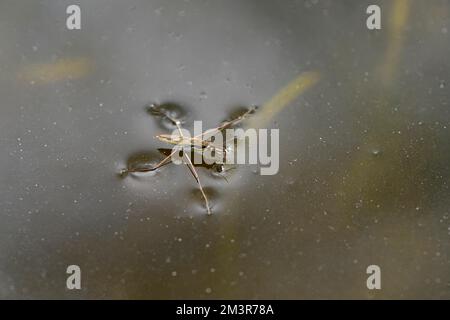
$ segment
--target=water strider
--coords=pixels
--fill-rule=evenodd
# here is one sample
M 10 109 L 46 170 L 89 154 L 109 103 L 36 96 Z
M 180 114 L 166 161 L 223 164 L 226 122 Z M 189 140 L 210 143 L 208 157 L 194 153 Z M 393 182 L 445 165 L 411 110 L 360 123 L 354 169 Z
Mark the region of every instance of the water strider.
M 212 149 L 212 152 L 225 159 L 230 150 L 222 145 L 214 144 L 211 138 L 220 133 L 225 129 L 232 127 L 241 121 L 247 116 L 255 112 L 256 107 L 251 108 L 239 116 L 231 120 L 222 122 L 219 126 L 207 130 L 198 135 L 191 137 L 184 133 L 184 130 L 181 125 L 181 121 L 169 114 L 166 110 L 158 108 L 155 104 L 150 105 L 150 114 L 162 117 L 173 123 L 177 127 L 178 134 L 162 134 L 155 136 L 158 140 L 175 146 L 171 151 L 164 159 L 154 166 L 148 167 L 129 168 L 122 171 L 122 173 L 139 172 L 148 172 L 153 171 L 173 161 L 173 155 L 181 152 L 185 163 L 194 177 L 198 185 L 204 199 L 207 213 L 211 215 L 211 209 L 208 198 L 204 190 L 197 171 L 188 153 L 191 151 L 201 153 L 206 149 Z

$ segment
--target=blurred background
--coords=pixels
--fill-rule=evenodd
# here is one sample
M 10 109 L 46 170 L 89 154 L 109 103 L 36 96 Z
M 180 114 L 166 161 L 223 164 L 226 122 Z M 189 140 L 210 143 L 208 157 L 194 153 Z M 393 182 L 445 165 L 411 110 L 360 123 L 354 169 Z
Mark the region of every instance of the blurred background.
M 239 0 L 65 1 L 0 0 L 0 298 L 177 299 L 216 298 L 252 299 L 359 298 L 405 298 L 450 299 L 450 196 L 449 192 L 450 0 L 419 1 Z M 198 170 L 212 202 L 214 215 L 207 216 L 194 179 L 184 166 L 168 165 L 154 173 L 119 176 L 120 169 L 162 159 L 156 148 L 163 147 L 153 136 L 172 130 L 147 113 L 146 106 L 151 103 L 171 103 L 183 116 L 187 127 L 195 120 L 203 120 L 204 127 L 214 127 L 238 109 L 258 105 L 263 116 L 275 109 L 263 127 L 280 129 L 280 172 L 274 176 L 260 176 L 257 167 L 242 165 L 226 173 L 228 182 L 202 167 Z M 73 263 L 82 269 L 82 290 L 66 289 L 66 268 Z M 366 9 L 371 3 L 381 6 L 382 30 L 366 29 Z M 382 290 L 366 289 L 366 267 L 373 264 L 381 267 Z M 81 30 L 66 29 L 66 8 L 73 3 L 81 6 Z

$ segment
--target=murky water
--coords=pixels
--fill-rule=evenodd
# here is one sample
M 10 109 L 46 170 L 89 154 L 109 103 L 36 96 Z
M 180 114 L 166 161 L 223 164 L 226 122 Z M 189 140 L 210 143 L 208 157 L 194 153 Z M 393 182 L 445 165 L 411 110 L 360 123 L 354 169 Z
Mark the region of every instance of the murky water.
M 382 1 L 383 27 L 379 32 L 365 29 L 367 1 L 186 1 L 81 1 L 82 30 L 69 32 L 65 27 L 67 1 L 0 2 L 0 143 L 2 152 L 0 158 L 0 298 L 450 298 L 450 226 L 449 163 L 450 3 L 446 1 Z M 280 172 L 274 176 L 260 176 L 257 166 L 238 166 L 226 172 L 226 179 L 212 170 L 198 169 L 215 214 L 207 217 L 202 197 L 190 172 L 184 166 L 168 165 L 150 173 L 119 174 L 122 169 L 155 165 L 164 155 L 157 149 L 168 148 L 153 137 L 173 130 L 172 124 L 149 114 L 148 105 L 164 103 L 189 129 L 195 119 L 212 128 L 246 106 L 263 106 L 300 74 L 313 71 L 320 74 L 320 80 L 270 118 L 267 128 L 280 128 Z M 82 291 L 66 290 L 66 267 L 74 263 L 82 268 Z M 382 291 L 368 291 L 366 268 L 373 263 L 382 269 Z

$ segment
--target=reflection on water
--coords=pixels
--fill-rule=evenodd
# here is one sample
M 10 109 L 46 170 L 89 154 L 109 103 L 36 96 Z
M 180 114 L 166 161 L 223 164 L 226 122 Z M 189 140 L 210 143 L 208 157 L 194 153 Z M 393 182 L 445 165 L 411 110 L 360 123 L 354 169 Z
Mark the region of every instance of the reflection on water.
M 380 1 L 388 22 L 380 32 L 364 29 L 365 2 L 317 1 L 217 1 L 213 2 L 117 1 L 80 1 L 87 20 L 80 32 L 70 32 L 59 26 L 65 4 L 29 1 L 26 12 L 21 4 L 0 5 L 0 41 L 7 44 L 0 48 L 0 134 L 1 154 L 0 298 L 449 298 L 450 201 L 448 183 L 450 177 L 449 110 L 449 4 L 441 1 Z M 262 105 L 263 120 L 255 115 L 244 127 L 261 120 L 267 128 L 280 128 L 280 172 L 274 176 L 260 176 L 256 166 L 213 168 L 197 167 L 215 214 L 207 216 L 195 180 L 184 166 L 167 165 L 151 173 L 116 174 L 123 168 L 134 169 L 154 165 L 164 158 L 164 146 L 153 137 L 174 130 L 173 124 L 152 116 L 144 106 L 150 101 L 169 102 L 159 105 L 184 121 L 183 127 L 201 119 L 209 129 L 233 115 L 238 106 Z M 66 266 L 77 263 L 82 269 L 82 291 L 65 290 Z M 382 291 L 366 290 L 366 268 L 375 263 L 382 269 Z
M 158 125 L 163 129 L 170 130 L 169 132 L 176 130 L 176 126 L 166 115 L 173 119 L 180 122 L 183 125 L 186 121 L 186 111 L 182 107 L 175 103 L 164 103 L 159 105 L 153 104 L 149 105 L 147 109 L 148 113 L 154 117 L 158 118 Z
M 154 167 L 162 160 L 158 152 L 151 152 L 145 151 L 147 152 L 143 152 L 135 153 L 128 157 L 127 162 L 127 168 L 121 169 L 119 174 L 121 177 L 125 177 L 130 173 L 135 176 L 153 176 L 157 174 L 158 170 L 151 171 L 147 170 Z

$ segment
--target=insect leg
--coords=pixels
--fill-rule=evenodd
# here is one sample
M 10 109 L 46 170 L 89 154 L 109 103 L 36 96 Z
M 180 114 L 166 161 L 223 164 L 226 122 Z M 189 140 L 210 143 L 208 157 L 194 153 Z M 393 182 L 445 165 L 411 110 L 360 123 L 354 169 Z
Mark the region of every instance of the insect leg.
M 125 169 L 125 172 L 148 172 L 153 171 L 168 163 L 170 163 L 169 162 L 173 154 L 179 150 L 175 150 L 173 151 L 172 151 L 170 155 L 169 155 L 160 162 L 154 166 L 152 167 L 148 167 L 129 169 Z
M 196 180 L 200 190 L 203 196 L 207 210 L 208 215 L 212 214 L 211 213 L 211 212 L 208 199 L 204 191 L 198 174 L 189 156 L 185 153 L 183 155 L 185 158 L 187 163 L 186 163 L 191 172 Z

